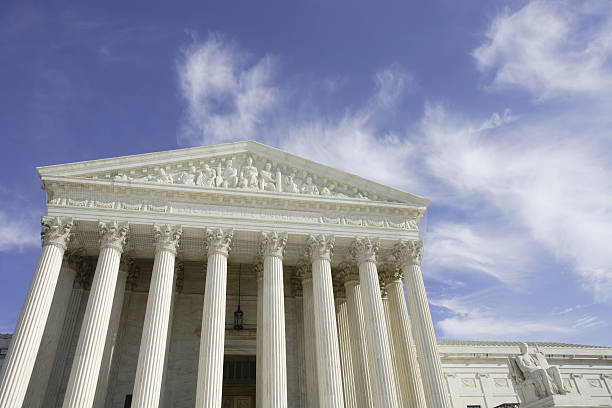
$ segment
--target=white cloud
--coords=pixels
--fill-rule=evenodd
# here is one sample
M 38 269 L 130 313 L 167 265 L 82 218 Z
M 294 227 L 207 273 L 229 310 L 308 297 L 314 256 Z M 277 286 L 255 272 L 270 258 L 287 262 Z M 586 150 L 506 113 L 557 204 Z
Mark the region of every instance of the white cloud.
M 182 57 L 177 66 L 181 92 L 186 104 L 185 118 L 179 131 L 179 142 L 190 144 L 217 143 L 241 139 L 255 138 L 263 120 L 263 116 L 273 108 L 278 100 L 278 90 L 270 84 L 274 67 L 273 58 L 267 55 L 252 64 L 247 54 L 241 51 L 233 44 L 219 36 L 211 35 L 206 42 L 189 46 L 184 49 Z
M 563 110 L 543 110 L 541 105 L 554 103 L 550 91 L 563 89 L 563 81 L 556 76 L 552 82 L 538 79 L 538 85 L 524 85 L 548 92 L 550 98 L 541 104 L 539 111 L 513 114 L 508 110 L 466 118 L 435 103 L 427 103 L 419 127 L 404 122 L 404 130 L 389 131 L 379 123 L 386 110 L 399 109 L 402 93 L 414 89 L 413 77 L 397 64 L 381 68 L 374 76 L 375 87 L 369 97 L 337 114 L 315 111 L 305 115 L 278 102 L 299 97 L 299 89 L 287 90 L 274 75 L 274 61 L 267 56 L 250 65 L 246 54 L 233 44 L 213 36 L 206 41 L 187 48 L 178 66 L 182 92 L 187 102 L 186 120 L 179 136 L 180 143 L 197 144 L 252 138 L 359 175 L 433 198 L 438 205 L 451 207 L 460 214 L 461 221 L 430 220 L 425 272 L 434 275 L 460 269 L 489 275 L 508 285 L 536 271 L 528 266 L 545 250 L 578 275 L 597 300 L 612 301 L 612 212 L 609 193 L 612 189 L 612 166 L 606 153 L 611 150 L 608 134 L 612 123 L 605 108 L 593 102 L 588 106 L 565 102 Z M 512 61 L 516 43 L 505 33 L 516 20 L 542 18 L 549 4 L 537 2 L 514 14 L 506 12 L 496 19 L 489 31 L 491 39 L 474 53 L 488 69 L 503 68 Z M 556 7 L 549 17 L 553 22 L 569 12 Z M 542 41 L 539 37 L 524 36 L 521 41 Z M 528 48 L 551 48 L 545 45 L 523 44 Z M 587 45 L 593 41 L 592 36 L 582 36 Z
M 22 217 L 17 217 L 10 215 L 5 212 L 0 210 L 0 251 L 5 252 L 32 246 L 40 246 L 40 229 L 35 228 L 37 225 Z
M 460 243 L 469 253 L 478 252 L 477 246 L 482 244 L 481 257 L 491 254 L 498 254 L 503 245 L 521 240 L 538 243 L 560 260 L 571 265 L 598 300 L 612 301 L 612 253 L 608 244 L 612 241 L 612 202 L 608 193 L 612 190 L 612 164 L 604 152 L 610 150 L 610 143 L 586 122 L 584 132 L 593 134 L 593 138 L 578 140 L 565 135 L 566 120 L 563 113 L 557 117 L 533 117 L 501 122 L 500 127 L 483 126 L 480 122 L 460 119 L 449 114 L 441 107 L 428 107 L 422 125 L 425 143 L 424 160 L 431 173 L 442 183 L 441 196 L 449 203 L 458 203 L 468 211 L 479 211 L 481 220 L 486 219 L 487 212 L 496 214 L 497 218 L 488 228 L 500 231 L 494 240 L 489 240 L 486 232 L 477 239 L 462 231 L 446 228 L 446 240 L 438 236 L 436 245 L 441 249 Z M 496 270 L 499 275 L 507 272 L 507 257 L 495 255 L 493 264 L 485 268 L 480 257 L 478 266 L 484 271 Z M 514 244 L 515 255 L 521 257 L 527 254 Z
M 525 265 L 531 251 L 525 239 L 521 239 L 519 234 L 514 234 L 506 232 L 492 231 L 487 228 L 475 224 L 469 225 L 452 222 L 437 222 L 427 234 L 426 249 L 424 256 L 424 269 L 431 272 L 429 276 L 446 281 L 453 273 L 463 273 L 467 270 L 477 273 L 483 273 L 493 277 L 502 282 L 509 284 L 521 284 L 520 278 L 534 272 Z M 443 271 L 443 276 L 435 276 L 435 271 Z
M 494 76 L 493 85 L 498 87 L 509 86 L 517 86 L 524 87 L 538 98 L 548 98 L 560 92 L 584 92 L 598 94 L 612 85 L 612 73 L 610 69 L 609 60 L 612 50 L 612 8 L 610 2 L 592 1 L 583 2 L 563 1 L 532 1 L 516 12 L 505 11 L 493 21 L 486 34 L 486 42 L 472 52 L 481 71 L 492 72 Z M 594 16 L 604 16 L 603 21 L 597 21 Z
M 491 304 L 490 300 L 495 295 L 498 299 L 502 299 L 497 291 L 491 292 L 478 292 L 469 296 L 439 299 L 430 299 L 431 303 L 448 311 L 452 315 L 442 318 L 437 322 L 437 326 L 441 331 L 441 337 L 453 339 L 492 340 L 540 340 L 561 339 L 570 340 L 587 330 L 605 326 L 608 324 L 596 316 L 589 314 L 559 317 L 545 310 L 538 310 L 537 314 L 526 316 L 522 313 L 517 316 L 508 317 L 508 310 L 495 310 L 491 307 L 483 307 L 482 303 Z M 477 304 L 480 299 L 481 305 Z M 506 297 L 511 294 L 506 293 Z
M 413 91 L 415 87 L 414 79 L 412 75 L 406 71 L 397 63 L 393 63 L 393 64 L 378 70 L 374 77 L 377 89 L 376 95 L 374 98 L 374 102 L 384 108 L 390 108 L 408 91 Z

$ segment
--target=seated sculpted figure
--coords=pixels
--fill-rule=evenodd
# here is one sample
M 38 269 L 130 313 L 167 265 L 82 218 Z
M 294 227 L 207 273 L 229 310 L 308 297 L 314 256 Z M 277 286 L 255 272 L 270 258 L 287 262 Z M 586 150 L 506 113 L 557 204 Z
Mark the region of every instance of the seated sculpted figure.
M 272 173 L 271 169 L 271 165 L 268 161 L 260 172 L 260 189 L 270 191 L 276 191 L 276 181 Z
M 249 155 L 246 165 L 242 169 L 241 179 L 240 182 L 240 186 L 244 188 L 257 188 L 258 180 L 258 170 L 253 164 L 253 160 Z
M 539 399 L 555 394 L 565 394 L 568 392 L 563 383 L 558 367 L 549 365 L 544 355 L 540 351 L 530 354 L 527 343 L 521 343 L 520 348 L 521 354 L 509 359 L 509 366 L 511 376 L 523 403 L 529 402 L 532 393 Z M 528 392 L 528 387 L 533 387 L 535 392 L 533 393 Z
M 309 175 L 306 179 L 305 183 L 302 185 L 301 189 L 301 193 L 304 194 L 319 195 L 319 191 L 317 186 L 313 184 L 312 179 Z
M 203 170 L 200 172 L 196 181 L 196 184 L 201 186 L 208 187 L 208 188 L 213 187 L 216 175 L 216 171 L 210 168 L 209 164 L 205 164 Z

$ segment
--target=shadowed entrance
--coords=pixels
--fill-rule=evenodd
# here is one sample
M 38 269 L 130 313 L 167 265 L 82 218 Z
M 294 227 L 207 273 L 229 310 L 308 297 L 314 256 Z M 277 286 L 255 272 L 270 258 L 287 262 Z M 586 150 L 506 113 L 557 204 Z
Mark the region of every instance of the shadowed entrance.
M 223 376 L 223 387 L 222 408 L 255 408 L 256 386 L 256 360 L 255 356 L 234 355 L 225 355 L 224 359 Z

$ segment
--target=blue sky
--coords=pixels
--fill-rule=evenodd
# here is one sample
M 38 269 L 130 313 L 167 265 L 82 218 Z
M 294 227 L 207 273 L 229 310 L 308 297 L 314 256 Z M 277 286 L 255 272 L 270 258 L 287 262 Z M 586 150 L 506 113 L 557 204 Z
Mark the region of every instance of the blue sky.
M 512 1 L 348 2 L 204 2 L 157 4 L 136 2 L 96 5 L 43 2 L 45 7 L 25 2 L 3 2 L 0 7 L 0 127 L 4 157 L 0 164 L 0 332 L 12 332 L 40 250 L 39 221 L 46 200 L 35 171 L 36 166 L 248 139 L 254 139 L 431 199 L 432 203 L 420 227 L 426 244 L 423 267 L 438 337 L 450 339 L 491 339 L 561 341 L 612 345 L 612 44 L 612 3 L 605 1 Z

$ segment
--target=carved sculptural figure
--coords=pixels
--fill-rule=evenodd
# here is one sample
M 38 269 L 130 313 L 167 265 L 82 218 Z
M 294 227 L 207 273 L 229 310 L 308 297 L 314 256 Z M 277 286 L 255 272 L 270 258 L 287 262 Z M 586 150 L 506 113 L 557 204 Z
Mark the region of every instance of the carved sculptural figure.
M 530 354 L 527 343 L 521 343 L 520 348 L 521 354 L 509 359 L 510 374 L 523 404 L 532 400 L 534 394 L 537 400 L 555 394 L 565 394 L 568 392 L 563 383 L 558 367 L 549 365 L 544 355 L 540 351 Z M 534 392 L 528 392 L 531 386 Z
M 172 184 L 173 180 L 171 176 L 167 174 L 164 168 L 160 168 L 156 169 L 156 174 L 152 175 L 148 180 L 156 182 L 161 183 L 167 183 Z
M 202 171 L 200 172 L 196 181 L 196 184 L 201 186 L 208 187 L 213 187 L 216 174 L 215 170 L 210 168 L 209 164 L 205 164 Z
M 336 185 L 333 183 L 331 183 L 327 186 L 323 187 L 323 188 L 320 193 L 321 195 L 326 196 L 331 196 L 336 195 L 335 191 Z
M 241 179 L 240 182 L 240 186 L 244 188 L 257 188 L 258 180 L 258 170 L 253 164 L 253 159 L 249 156 L 247 159 L 247 163 L 242 169 Z
M 226 168 L 222 172 L 223 178 L 222 184 L 224 188 L 232 188 L 238 186 L 238 174 L 237 170 L 233 166 L 232 159 L 227 160 Z
M 299 189 L 297 185 L 294 180 L 294 174 L 293 174 L 286 176 L 284 180 L 284 191 L 292 193 L 299 193 Z
M 306 180 L 305 184 L 303 184 L 301 189 L 301 193 L 305 194 L 318 195 L 319 193 L 318 187 L 312 183 L 312 177 L 308 176 Z
M 195 177 L 196 179 L 196 170 L 195 166 L 191 165 L 188 171 L 184 171 L 180 173 L 179 180 L 180 183 L 190 185 L 194 185 L 196 182 Z
M 276 191 L 276 187 L 275 180 L 272 174 L 271 168 L 271 164 L 267 161 L 264 168 L 260 173 L 260 189 L 270 191 Z

